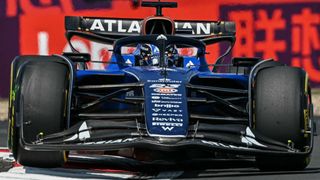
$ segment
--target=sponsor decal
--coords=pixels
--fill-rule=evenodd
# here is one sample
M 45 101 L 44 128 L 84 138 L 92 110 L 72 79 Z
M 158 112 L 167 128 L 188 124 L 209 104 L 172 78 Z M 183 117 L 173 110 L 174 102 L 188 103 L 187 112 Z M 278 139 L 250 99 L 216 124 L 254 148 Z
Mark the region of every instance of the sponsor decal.
M 175 128 L 173 127 L 168 127 L 162 126 L 162 129 L 166 131 L 171 131 Z
M 177 94 L 171 93 L 173 94 L 166 93 L 168 94 L 162 93 L 151 93 L 151 95 L 156 96 L 177 96 L 182 97 L 182 94 Z
M 155 39 L 158 40 L 167 40 L 167 37 L 165 35 L 161 34 Z
M 132 63 L 130 59 L 127 59 L 125 62 L 125 64 L 132 65 Z
M 176 118 L 168 117 L 170 118 L 162 117 L 153 117 L 152 120 L 155 121 L 168 122 L 166 121 L 175 122 L 183 122 L 183 119 L 181 118 Z
M 221 147 L 235 149 L 250 149 L 247 147 L 243 147 L 239 146 L 231 145 L 224 144 L 220 142 L 211 141 L 201 140 L 202 143 L 218 147 Z
M 304 109 L 304 131 L 307 132 L 308 130 L 310 127 L 309 127 L 311 123 L 311 121 L 309 117 L 309 110 L 308 109 Z M 305 132 L 304 137 L 308 138 L 306 137 L 308 137 L 308 134 L 306 133 Z
M 86 28 L 90 27 L 91 32 L 92 31 L 108 32 L 125 33 L 140 33 L 141 25 L 140 20 L 130 20 L 110 19 L 87 19 L 85 23 L 89 26 L 84 28 Z M 180 29 L 190 29 L 192 30 L 192 34 L 201 35 L 209 35 L 216 32 L 215 31 L 216 27 L 215 27 L 217 23 L 213 22 L 188 22 L 178 21 L 173 24 L 175 24 L 175 28 Z M 162 34 L 157 37 L 157 40 L 162 39 L 167 41 L 167 37 Z
M 161 122 L 153 122 L 152 125 L 155 126 L 159 126 L 172 127 L 172 126 L 177 127 L 182 127 L 183 125 L 183 123 L 175 123 Z
M 156 116 L 169 116 L 182 117 L 182 114 L 178 114 L 168 113 L 154 113 L 151 115 L 155 117 Z
M 160 93 L 166 94 L 170 93 L 174 93 L 178 91 L 179 90 L 169 87 L 164 87 L 160 88 L 155 88 L 154 91 Z
M 182 97 L 182 93 L 184 93 L 184 88 L 181 87 L 183 81 L 174 80 L 167 78 L 161 78 L 154 80 L 146 80 L 150 84 L 146 86 L 146 87 L 150 93 L 150 97 L 149 101 L 151 108 L 152 106 L 152 111 L 149 116 L 151 121 L 151 126 L 157 131 L 157 134 L 170 134 L 174 133 L 174 134 L 183 132 L 184 135 L 185 129 L 181 127 L 183 127 L 185 122 L 184 111 L 181 109 L 184 109 L 183 103 L 184 99 Z
M 182 104 L 182 102 L 180 101 L 167 101 L 155 100 L 150 101 L 153 103 L 165 103 L 178 104 Z
M 170 82 L 171 82 L 171 79 L 165 78 L 160 78 L 159 81 Z
M 152 108 L 152 109 L 154 112 L 158 112 L 162 110 L 159 108 Z
M 197 35 L 211 35 L 217 33 L 217 23 L 215 22 L 190 22 L 176 21 L 175 24 L 175 28 L 178 29 L 186 29 L 191 30 L 192 34 Z
M 90 138 L 90 133 L 88 128 L 86 122 L 83 122 L 79 129 L 79 140 L 80 140 L 82 141 L 87 139 Z
M 105 141 L 91 142 L 87 142 L 83 144 L 112 144 L 125 143 L 132 142 L 138 139 L 136 138 L 129 138 L 125 139 L 121 139 L 111 140 Z
M 129 97 L 135 96 L 134 95 L 134 91 L 133 90 L 131 91 L 126 92 L 126 96 Z
M 92 20 L 88 20 L 87 23 L 92 23 L 90 26 L 90 30 L 93 31 L 110 32 L 129 33 L 140 33 L 141 28 L 140 27 L 140 21 L 138 20 L 127 21 L 123 22 L 125 20 L 107 19 L 96 19 Z
M 164 69 L 156 66 L 151 66 L 149 67 L 144 69 L 144 70 L 149 71 L 161 71 Z M 176 72 L 178 70 L 170 68 L 166 68 L 166 71 Z M 155 52 L 157 52 L 156 49 Z M 148 80 L 147 82 L 149 82 Z
M 178 104 L 182 104 L 182 102 L 180 101 L 161 101 L 161 103 L 167 103 Z
M 189 61 L 186 65 L 187 69 L 188 68 L 194 67 L 194 63 L 191 61 Z
M 153 96 L 150 98 L 155 99 L 160 99 L 160 97 L 158 96 Z
M 157 88 L 166 87 L 177 88 L 181 85 L 179 84 L 153 84 L 148 87 L 153 88 Z
M 147 80 L 147 82 L 152 83 L 173 83 L 180 84 L 183 82 L 178 80 L 173 80 L 166 78 L 168 79 L 162 78 L 161 78 L 157 80 Z
M 255 136 L 249 127 L 246 128 L 246 132 L 245 136 L 242 136 L 241 138 L 241 142 L 247 145 L 248 146 L 256 145 L 257 146 L 264 147 L 268 147 L 260 143 L 255 140 Z
M 83 122 L 78 130 L 78 132 L 81 132 L 76 134 L 75 134 L 71 137 L 67 139 L 63 140 L 66 141 L 72 141 L 78 139 L 81 141 L 85 141 L 87 139 L 91 137 L 90 134 L 90 132 L 86 122 Z
M 159 109 L 163 112 L 169 112 L 167 113 L 171 112 L 178 113 L 176 112 L 182 113 L 183 111 L 184 110 L 179 110 L 175 109 L 171 110 L 173 109 Z
M 162 97 L 162 99 L 167 100 L 181 100 L 181 97 Z
M 164 108 L 180 108 L 180 105 L 172 104 L 154 104 L 155 107 Z

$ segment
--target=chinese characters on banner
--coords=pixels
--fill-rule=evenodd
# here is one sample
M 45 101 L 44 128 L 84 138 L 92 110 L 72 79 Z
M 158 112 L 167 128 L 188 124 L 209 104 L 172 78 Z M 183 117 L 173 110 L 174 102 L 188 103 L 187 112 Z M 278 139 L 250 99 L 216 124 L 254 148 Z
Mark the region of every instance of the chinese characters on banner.
M 320 71 L 319 67 L 320 61 L 320 2 L 318 3 L 313 3 L 273 4 L 234 5 L 232 6 L 224 5 L 220 7 L 220 17 L 226 17 L 230 20 L 235 21 L 237 26 L 237 41 L 233 52 L 233 56 L 253 56 L 266 58 L 273 58 L 276 60 L 281 61 L 289 65 L 304 68 L 308 73 L 313 86 L 319 86 L 320 82 Z

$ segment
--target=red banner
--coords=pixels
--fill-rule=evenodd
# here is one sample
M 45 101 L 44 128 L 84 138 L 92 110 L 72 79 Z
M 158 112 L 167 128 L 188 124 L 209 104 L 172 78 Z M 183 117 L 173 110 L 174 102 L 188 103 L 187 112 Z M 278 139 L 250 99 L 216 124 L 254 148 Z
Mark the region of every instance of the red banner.
M 290 65 L 304 68 L 308 73 L 313 87 L 320 86 L 320 70 L 319 66 L 320 60 L 320 2 L 317 0 L 268 0 L 264 1 L 252 0 L 241 1 L 235 0 L 202 0 L 198 1 L 190 0 L 176 0 L 178 3 L 178 9 L 164 9 L 164 14 L 174 19 L 181 20 L 231 20 L 236 22 L 237 32 L 237 42 L 232 54 L 234 56 L 251 56 L 276 59 Z M 0 97 L 6 97 L 8 94 L 9 80 L 9 64 L 15 55 L 24 54 L 40 54 L 44 55 L 57 53 L 59 54 L 68 48 L 64 35 L 64 16 L 94 16 L 114 18 L 143 18 L 154 14 L 154 9 L 138 7 L 136 1 L 130 0 L 97 1 L 77 0 L 5 0 L 0 2 L 0 17 L 1 37 L 5 40 L 0 42 L 2 50 L 0 48 L 0 64 L 1 68 L 0 75 L 1 79 L 0 88 Z M 86 51 L 92 53 L 99 51 L 99 47 L 92 43 L 83 43 L 81 47 Z M 209 47 L 210 55 L 208 58 L 213 63 L 218 53 L 214 47 Z M 102 52 L 97 56 L 105 56 Z

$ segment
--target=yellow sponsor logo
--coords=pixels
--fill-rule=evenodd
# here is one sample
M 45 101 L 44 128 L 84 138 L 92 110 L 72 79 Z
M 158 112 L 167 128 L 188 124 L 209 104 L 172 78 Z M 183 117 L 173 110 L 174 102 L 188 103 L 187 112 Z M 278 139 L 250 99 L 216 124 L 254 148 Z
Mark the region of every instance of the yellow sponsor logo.
M 308 74 L 306 74 L 305 79 L 305 88 L 304 91 L 305 89 L 305 94 L 309 93 L 308 92 Z
M 304 109 L 304 132 L 306 132 L 307 132 L 308 128 L 309 120 L 309 110 L 308 109 Z M 308 135 L 309 134 L 305 133 L 304 136 L 304 137 L 308 137 Z
M 10 82 L 10 93 L 9 97 L 10 95 L 9 100 L 10 98 L 9 102 L 9 106 L 11 109 L 12 103 L 12 91 L 13 87 L 12 89 L 13 85 L 13 64 L 12 62 L 11 67 Z

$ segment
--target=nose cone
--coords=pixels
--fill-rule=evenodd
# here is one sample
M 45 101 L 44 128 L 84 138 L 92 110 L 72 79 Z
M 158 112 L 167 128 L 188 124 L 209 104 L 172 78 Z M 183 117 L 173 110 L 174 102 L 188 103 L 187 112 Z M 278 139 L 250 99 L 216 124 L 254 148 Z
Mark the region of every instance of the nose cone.
M 145 69 L 133 68 L 130 69 L 132 75 L 133 74 L 140 79 L 141 82 L 144 83 L 144 95 L 145 101 L 144 106 L 145 116 L 145 120 L 147 131 L 150 136 L 156 137 L 160 137 L 181 138 L 186 136 L 187 134 L 189 124 L 187 103 L 186 92 L 186 77 L 187 75 L 185 71 L 175 69 L 167 68 L 167 72 L 166 75 L 163 75 L 163 68 L 155 67 L 150 67 Z M 162 138 L 163 142 L 167 140 Z

